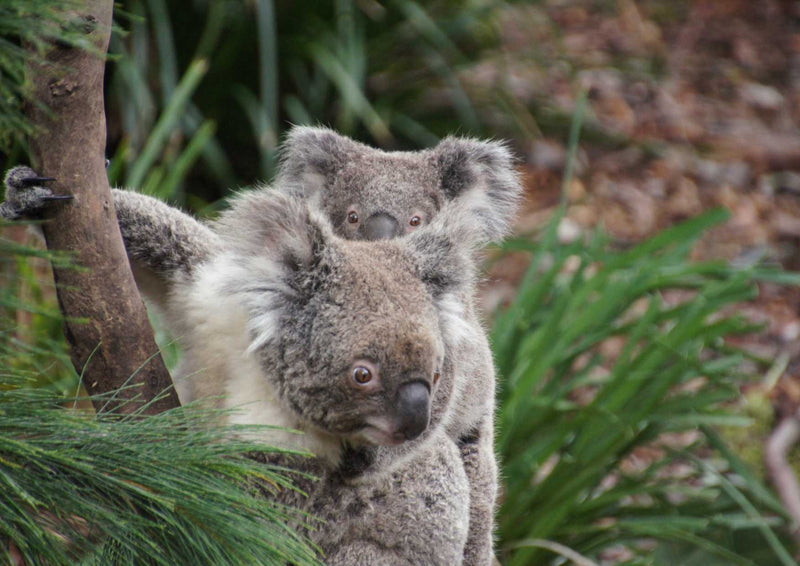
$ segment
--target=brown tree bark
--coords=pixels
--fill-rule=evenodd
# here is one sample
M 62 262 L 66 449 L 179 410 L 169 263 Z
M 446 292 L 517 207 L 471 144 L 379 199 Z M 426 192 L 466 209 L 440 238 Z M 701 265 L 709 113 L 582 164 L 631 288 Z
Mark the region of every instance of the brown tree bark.
M 126 386 L 109 404 L 102 399 L 93 402 L 96 409 L 130 413 L 149 403 L 143 412 L 156 413 L 180 405 L 171 380 L 157 348 L 145 309 L 132 275 L 119 229 L 105 168 L 106 127 L 103 96 L 104 59 L 110 36 L 113 0 L 84 0 L 79 12 L 67 14 L 72 23 L 78 22 L 98 52 L 53 44 L 43 64 L 29 64 L 26 71 L 33 84 L 35 99 L 45 104 L 48 109 L 32 105 L 25 111 L 29 118 L 41 131 L 30 143 L 31 156 L 38 174 L 56 179 L 51 186 L 56 194 L 71 194 L 75 199 L 61 208 L 42 226 L 48 249 L 72 251 L 81 269 L 53 267 L 59 303 L 65 318 L 65 333 L 71 348 L 71 359 L 89 394 L 102 394 Z

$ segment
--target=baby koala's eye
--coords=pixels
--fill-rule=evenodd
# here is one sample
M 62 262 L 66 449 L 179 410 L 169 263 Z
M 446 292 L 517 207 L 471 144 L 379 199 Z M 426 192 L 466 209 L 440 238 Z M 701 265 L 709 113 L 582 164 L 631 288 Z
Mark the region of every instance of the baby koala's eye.
M 353 371 L 352 377 L 355 382 L 360 385 L 364 385 L 368 383 L 372 380 L 372 372 L 367 368 L 363 366 L 357 366 Z
M 436 370 L 433 375 L 433 383 L 435 386 L 438 382 L 440 378 L 440 371 L 438 370 Z
M 353 224 L 358 222 L 359 218 L 359 217 L 356 211 L 350 211 L 348 214 L 347 219 L 349 223 Z
M 409 224 L 413 227 L 415 227 L 421 224 L 421 218 L 417 215 L 413 215 L 409 222 Z

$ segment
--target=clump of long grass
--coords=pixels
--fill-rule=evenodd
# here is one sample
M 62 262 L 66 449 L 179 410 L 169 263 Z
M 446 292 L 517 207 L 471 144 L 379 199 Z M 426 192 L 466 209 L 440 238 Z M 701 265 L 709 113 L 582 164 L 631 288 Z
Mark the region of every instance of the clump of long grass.
M 313 547 L 293 530 L 305 518 L 298 511 L 269 502 L 254 486 L 265 483 L 273 489 L 293 489 L 291 482 L 277 469 L 243 456 L 274 449 L 237 438 L 241 430 L 206 425 L 219 419 L 215 412 L 197 407 L 184 407 L 154 416 L 117 418 L 113 415 L 95 415 L 62 407 L 65 400 L 40 388 L 31 388 L 4 378 L 5 389 L 0 390 L 0 536 L 0 553 L 8 551 L 11 542 L 27 564 L 318 564 Z
M 557 564 L 567 559 L 584 566 L 594 565 L 610 552 L 618 553 L 613 563 L 640 564 L 796 564 L 786 546 L 786 513 L 778 500 L 716 434 L 714 426 L 749 426 L 751 421 L 726 408 L 738 397 L 741 383 L 755 380 L 753 360 L 730 341 L 760 329 L 736 313 L 736 305 L 756 297 L 758 280 L 798 285 L 800 276 L 757 264 L 735 265 L 725 261 L 690 261 L 690 251 L 700 236 L 729 216 L 723 209 L 713 210 L 666 230 L 630 249 L 617 250 L 603 230 L 562 246 L 556 233 L 566 209 L 564 199 L 538 241 L 513 240 L 505 247 L 528 252 L 531 259 L 513 302 L 496 314 L 491 340 L 501 376 L 498 404 L 498 447 L 503 464 L 505 494 L 498 520 L 502 551 L 508 565 Z M 564 187 L 570 180 L 585 104 L 584 95 L 572 120 Z
M 552 563 L 554 555 L 569 556 L 569 551 L 595 559 L 610 548 L 622 546 L 634 557 L 663 558 L 678 547 L 727 564 L 795 564 L 775 529 L 784 524 L 785 514 L 779 502 L 715 434 L 714 425 L 748 426 L 749 420 L 726 411 L 725 403 L 737 399 L 741 382 L 754 377 L 741 370 L 748 357 L 727 340 L 759 329 L 735 313 L 735 304 L 754 298 L 759 278 L 792 278 L 758 266 L 735 267 L 723 261 L 690 262 L 691 246 L 704 231 L 726 218 L 726 212 L 717 209 L 661 233 L 630 250 L 613 250 L 607 237 L 598 231 L 591 239 L 563 246 L 556 243 L 556 219 L 538 243 L 515 241 L 510 246 L 531 251 L 532 261 L 512 304 L 497 317 L 492 336 L 501 375 L 498 446 L 504 463 L 505 495 L 499 515 L 500 535 L 510 565 Z M 760 541 L 748 549 L 734 543 L 740 536 Z M 758 552 L 768 554 L 771 562 L 760 562 Z

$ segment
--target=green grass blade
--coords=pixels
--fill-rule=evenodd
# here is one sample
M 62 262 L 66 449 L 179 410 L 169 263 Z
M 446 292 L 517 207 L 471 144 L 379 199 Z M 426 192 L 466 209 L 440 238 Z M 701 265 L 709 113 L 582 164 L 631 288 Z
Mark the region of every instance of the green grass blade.
M 147 173 L 155 162 L 163 148 L 171 132 L 175 129 L 192 94 L 199 84 L 208 69 L 208 63 L 204 60 L 196 60 L 190 65 L 158 120 L 143 150 L 131 167 L 127 182 L 133 188 L 140 187 Z

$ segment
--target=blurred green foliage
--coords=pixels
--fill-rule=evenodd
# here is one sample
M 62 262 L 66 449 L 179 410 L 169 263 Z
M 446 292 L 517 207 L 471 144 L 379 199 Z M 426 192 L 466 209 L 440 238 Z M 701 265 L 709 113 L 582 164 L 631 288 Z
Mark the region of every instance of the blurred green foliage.
M 4 0 L 0 5 L 0 150 L 8 149 L 14 141 L 20 142 L 23 135 L 33 133 L 33 129 L 24 117 L 22 111 L 22 103 L 37 104 L 26 87 L 24 73 L 25 64 L 39 62 L 44 49 L 54 40 L 71 45 L 89 48 L 84 35 L 79 29 L 61 25 L 64 11 L 69 10 L 76 0 L 38 0 L 34 3 L 27 0 Z M 24 41 L 26 48 L 21 46 Z
M 56 302 L 49 262 L 67 265 L 71 262 L 68 256 L 34 248 L 26 244 L 24 237 L 21 242 L 4 237 L 0 230 L 0 369 L 0 383 L 11 376 L 18 378 L 23 377 L 38 386 L 46 388 L 57 394 L 68 396 L 76 394 L 78 379 L 70 360 L 61 325 L 62 317 Z M 16 226 L 16 235 L 24 234 L 25 227 Z M 0 229 L 7 225 L 0 221 Z
M 498 42 L 492 13 L 499 5 L 498 1 L 417 3 L 407 0 L 310 2 L 233 1 L 185 2 L 162 0 L 125 0 L 117 12 L 117 20 L 128 32 L 113 36 L 110 51 L 115 56 L 109 68 L 108 95 L 110 176 L 112 183 L 140 187 L 147 192 L 185 203 L 198 210 L 224 196 L 229 188 L 258 179 L 268 180 L 274 172 L 281 135 L 290 124 L 327 124 L 342 132 L 386 148 L 413 148 L 430 145 L 450 131 L 486 133 L 474 99 L 464 88 L 458 72 Z
M 744 319 L 728 313 L 734 304 L 754 298 L 758 279 L 771 278 L 776 272 L 756 266 L 733 267 L 724 262 L 690 262 L 687 255 L 702 232 L 726 218 L 718 209 L 666 231 L 627 251 L 615 251 L 601 231 L 588 241 L 559 246 L 555 237 L 558 216 L 536 244 L 516 239 L 505 247 L 530 252 L 533 258 L 513 303 L 497 315 L 492 337 L 500 375 L 498 445 L 503 463 L 506 491 L 499 515 L 500 537 L 510 565 L 551 563 L 542 541 L 555 542 L 594 559 L 611 549 L 625 549 L 626 564 L 685 564 L 673 557 L 687 552 L 709 564 L 795 564 L 775 528 L 784 522 L 782 506 L 744 462 L 724 446 L 713 427 L 750 427 L 751 419 L 727 405 L 738 398 L 740 384 L 753 378 L 745 369 L 746 353 L 731 346 L 725 339 L 759 330 Z

